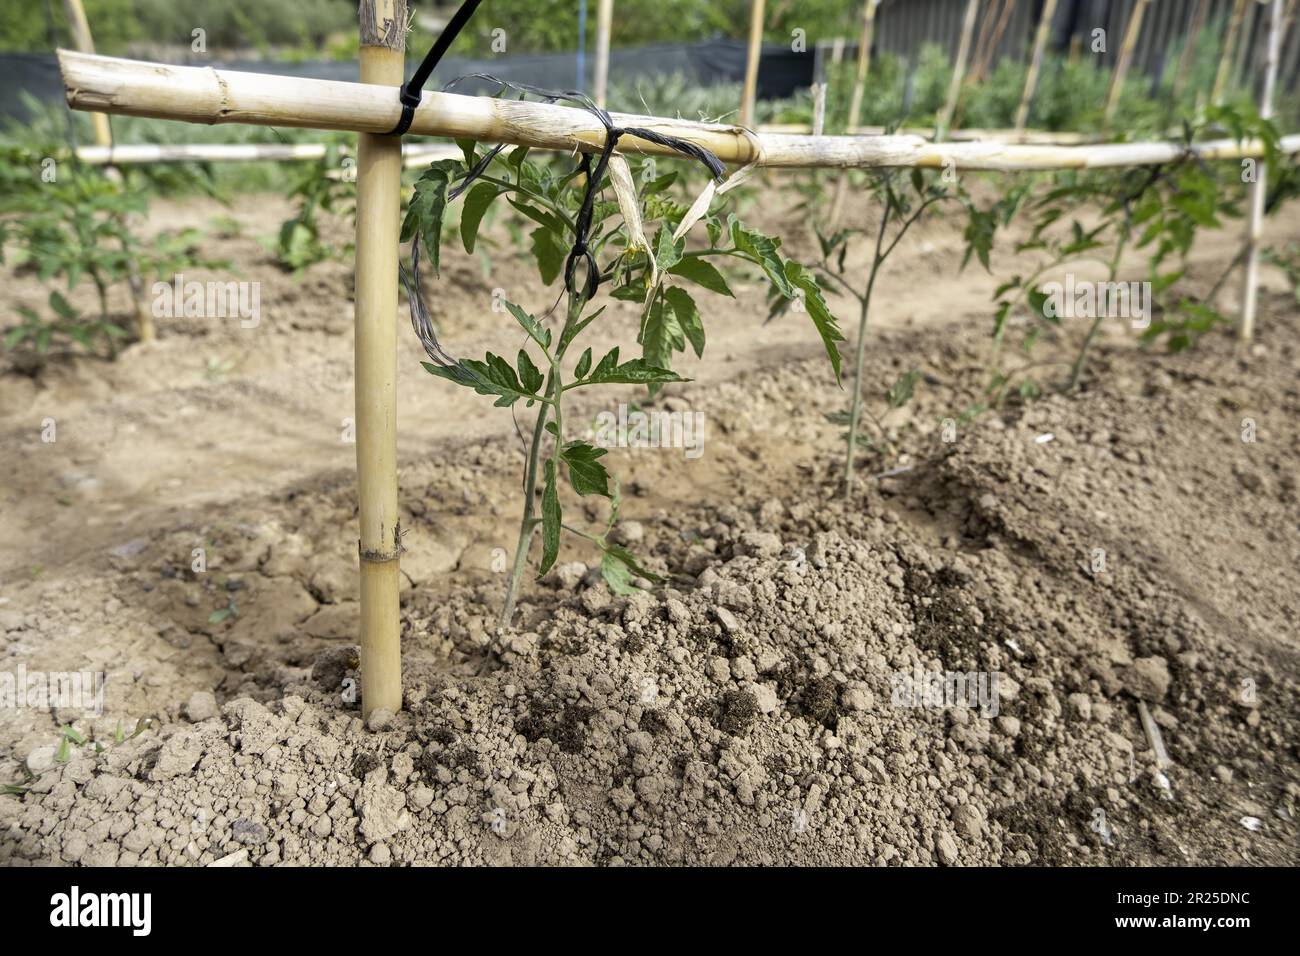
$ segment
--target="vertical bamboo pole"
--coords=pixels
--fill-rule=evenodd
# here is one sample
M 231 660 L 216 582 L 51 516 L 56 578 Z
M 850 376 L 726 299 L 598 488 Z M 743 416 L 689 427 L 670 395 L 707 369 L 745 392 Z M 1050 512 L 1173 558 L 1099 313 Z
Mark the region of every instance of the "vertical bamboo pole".
M 1145 11 L 1151 0 L 1137 0 L 1133 10 L 1123 39 L 1118 61 L 1113 74 L 1104 113 L 1105 120 L 1110 121 L 1115 114 L 1140 33 Z
M 1259 250 L 1267 189 L 1267 164 L 1262 158 L 1257 165 L 1257 174 L 1251 190 L 1246 252 L 1245 286 L 1239 338 L 1244 345 L 1253 339 L 1258 294 Z M 1269 118 L 1273 115 L 1273 102 L 1278 73 L 1283 33 L 1283 0 L 1272 0 L 1269 12 L 1270 16 L 1263 88 L 1261 94 L 1259 112 L 1262 117 Z
M 942 142 L 945 138 L 959 99 L 964 80 L 979 9 L 979 0 L 967 0 L 958 51 L 945 104 L 936 124 L 935 142 Z
M 1249 86 L 1245 78 L 1250 74 L 1247 63 L 1255 58 L 1257 48 L 1261 45 L 1256 30 L 1261 15 L 1260 6 L 1269 4 L 1270 0 L 1255 0 L 1255 3 L 1248 3 L 1246 8 L 1247 12 L 1243 20 L 1240 38 L 1230 72 L 1229 82 L 1236 86 Z M 1265 36 L 1264 43 L 1268 42 Z
M 127 283 L 131 294 L 139 340 L 143 343 L 151 342 L 157 339 L 151 306 L 145 295 L 144 284 L 134 257 L 127 247 Z M 94 54 L 95 50 L 92 33 L 81 0 L 64 0 L 64 10 L 74 44 L 80 52 Z M 111 161 L 112 135 L 108 114 L 93 112 L 91 116 L 96 144 L 108 149 Z M 116 168 L 110 165 L 104 171 L 111 180 L 120 182 L 122 177 Z
M 597 16 L 597 27 L 594 75 L 594 100 L 602 108 L 606 107 L 612 19 L 613 0 L 599 0 Z
M 763 34 L 765 0 L 751 0 L 751 16 L 746 68 L 739 121 L 741 126 L 754 127 L 754 114 L 759 64 Z
M 874 25 L 876 10 L 879 0 L 865 0 L 863 7 L 863 24 L 857 59 L 857 70 L 851 96 L 848 120 L 848 131 L 852 132 L 861 122 L 861 108 L 865 90 L 865 84 L 870 68 L 871 48 L 874 37 Z
M 1211 96 L 1211 103 L 1217 105 L 1221 103 L 1232 62 L 1236 39 L 1244 16 L 1247 0 L 1236 0 L 1229 22 Z
M 90 28 L 81 0 L 64 0 L 65 14 L 75 47 L 81 52 L 93 54 L 95 49 Z M 107 114 L 95 112 L 90 114 L 92 119 L 96 144 L 107 147 L 112 145 L 111 130 Z
M 364 716 L 378 709 L 397 712 L 402 702 L 399 607 L 399 569 L 400 541 L 396 470 L 396 414 L 395 405 L 398 248 L 402 160 L 400 137 L 360 133 L 357 157 L 355 318 L 355 407 L 360 529 L 360 567 L 362 706 Z M 360 82 L 398 87 L 403 81 L 407 0 L 360 0 Z
M 1197 5 L 1194 10 L 1192 19 L 1185 37 L 1184 45 L 1172 91 L 1172 99 L 1176 105 L 1185 85 L 1192 63 L 1195 58 L 1195 48 L 1207 17 L 1210 0 L 1197 0 Z
M 1015 129 L 1018 134 L 1025 129 L 1029 113 L 1036 88 L 1047 43 L 1050 36 L 1058 0 L 1045 0 L 1036 33 L 1034 47 L 1022 97 L 1016 114 Z

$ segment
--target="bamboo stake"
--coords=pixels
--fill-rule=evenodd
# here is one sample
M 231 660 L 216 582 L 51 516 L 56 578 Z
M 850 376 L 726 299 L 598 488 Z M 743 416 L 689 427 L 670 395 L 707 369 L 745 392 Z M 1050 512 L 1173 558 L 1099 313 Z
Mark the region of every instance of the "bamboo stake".
M 1261 159 L 1257 164 L 1256 181 L 1251 185 L 1250 208 L 1246 248 L 1245 286 L 1240 331 L 1241 343 L 1248 344 L 1253 339 L 1258 293 L 1259 249 L 1267 190 L 1267 164 Z M 1273 101 L 1277 80 L 1283 33 L 1283 0 L 1271 0 L 1264 81 L 1259 110 L 1261 117 L 1267 119 L 1273 115 Z
M 1017 134 L 1021 134 L 1025 129 L 1032 101 L 1035 94 L 1038 78 L 1054 18 L 1058 0 L 1045 0 L 1036 33 L 1034 47 L 1022 97 L 1017 112 L 1014 129 Z
M 1104 118 L 1108 123 L 1114 116 L 1133 57 L 1145 12 L 1151 0 L 1136 0 L 1122 43 L 1118 61 L 1113 74 L 1104 113 Z
M 748 49 L 739 121 L 741 126 L 749 127 L 753 126 L 757 85 L 757 81 L 763 33 L 765 0 L 751 0 L 751 16 Z
M 1236 0 L 1229 22 L 1211 96 L 1211 104 L 1216 105 L 1221 104 L 1233 58 L 1233 54 L 1237 37 L 1245 13 L 1247 0 Z
M 862 101 L 865 93 L 865 86 L 870 67 L 870 51 L 874 36 L 874 23 L 876 10 L 879 0 L 865 0 L 863 11 L 863 28 L 859 43 L 856 75 L 851 97 L 849 113 L 849 127 L 856 127 L 860 121 Z M 847 173 L 841 173 L 837 178 L 830 208 L 828 214 L 828 228 L 833 230 L 837 224 L 844 205 L 844 197 L 848 184 Z
M 81 0 L 64 0 L 64 10 L 74 44 L 79 51 L 90 54 L 95 54 L 95 48 L 89 24 Z M 96 145 L 104 147 L 111 147 L 112 143 L 111 129 L 108 115 L 101 113 L 91 113 Z
M 156 333 L 151 305 L 145 297 L 144 284 L 136 259 L 123 241 L 126 269 L 126 277 L 134 311 L 138 338 L 142 344 L 155 341 Z M 94 54 L 95 50 L 92 33 L 81 0 L 64 0 L 64 10 L 75 45 L 83 53 Z M 91 113 L 96 148 L 112 153 L 113 142 L 109 118 L 106 113 Z M 121 182 L 121 174 L 117 169 L 109 167 L 106 171 L 106 177 L 115 182 Z
M 594 100 L 603 109 L 606 105 L 612 20 L 613 0 L 599 0 L 598 8 L 594 76 Z
M 362 706 L 365 717 L 378 709 L 396 713 L 402 704 L 399 605 L 400 538 L 396 470 L 396 334 L 399 218 L 401 198 L 401 138 L 362 132 L 359 136 L 356 213 L 355 340 L 355 408 L 360 527 L 360 571 Z M 397 87 L 403 82 L 406 0 L 360 0 L 360 79 L 364 83 Z
M 975 26 L 979 9 L 979 0 L 967 0 L 967 2 L 957 56 L 945 104 L 936 124 L 935 140 L 940 143 L 946 138 L 948 129 L 955 111 L 964 81 Z
M 1195 58 L 1195 48 L 1207 17 L 1210 0 L 1198 0 L 1186 37 L 1172 91 L 1172 99 L 1176 104 L 1185 84 L 1190 71 L 1191 65 Z
M 879 0 L 865 0 L 863 8 L 863 24 L 857 59 L 857 70 L 851 96 L 848 120 L 849 127 L 856 127 L 860 123 L 862 102 L 864 97 L 866 80 L 870 70 L 871 48 L 874 37 L 874 25 L 876 10 Z
M 71 108 L 211 124 L 233 123 L 372 132 L 390 130 L 402 113 L 396 91 L 384 86 L 158 64 L 59 51 L 67 100 Z M 747 134 L 737 126 L 615 113 L 610 116 L 616 126 L 641 126 L 709 148 L 725 163 L 742 166 L 760 160 L 764 166 L 790 168 L 847 167 L 911 167 L 1009 171 L 1149 165 L 1174 161 L 1186 153 L 1177 142 L 1123 143 L 1080 146 L 1012 145 L 995 142 L 929 143 L 919 135 L 806 137 L 786 134 Z M 410 135 L 463 138 L 565 152 L 601 150 L 605 139 L 605 127 L 587 111 L 548 104 L 427 91 L 414 115 Z M 1260 142 L 1221 140 L 1195 144 L 1190 152 L 1205 159 L 1235 159 L 1263 154 Z M 670 148 L 628 135 L 619 140 L 621 152 L 680 157 Z M 1284 136 L 1281 146 L 1286 153 L 1300 152 L 1300 135 Z
M 327 145 L 320 143 L 288 144 L 128 144 L 109 146 L 79 146 L 76 152 L 77 160 L 88 165 L 130 165 L 180 162 L 311 161 L 323 159 L 327 153 Z M 463 155 L 458 147 L 445 144 L 403 144 L 403 163 L 411 165 L 436 159 L 455 158 Z M 347 155 L 350 150 L 340 147 L 340 155 Z
M 1256 34 L 1256 27 L 1261 16 L 1260 6 L 1268 4 L 1270 0 L 1255 0 L 1254 4 L 1248 3 L 1246 8 L 1247 12 L 1243 20 L 1240 38 L 1234 57 L 1228 83 L 1240 87 L 1247 84 L 1245 79 L 1248 74 L 1247 63 L 1255 58 L 1256 48 L 1259 44 Z

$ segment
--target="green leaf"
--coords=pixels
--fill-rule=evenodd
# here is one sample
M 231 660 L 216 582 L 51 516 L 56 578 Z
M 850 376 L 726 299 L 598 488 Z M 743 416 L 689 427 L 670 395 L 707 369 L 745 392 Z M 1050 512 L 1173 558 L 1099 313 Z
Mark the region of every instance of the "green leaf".
M 617 595 L 626 596 L 634 593 L 638 590 L 632 583 L 633 577 L 641 577 L 656 583 L 662 583 L 664 579 L 646 569 L 638 563 L 634 555 L 624 547 L 606 544 L 603 549 L 601 569 L 602 576 L 612 591 Z
M 656 384 L 686 381 L 670 370 L 648 364 L 644 359 L 634 359 L 619 365 L 619 348 L 615 347 L 603 357 L 589 376 L 579 384 L 585 385 L 602 384 Z
M 477 159 L 476 154 L 476 149 L 477 145 L 476 141 L 470 138 L 457 138 L 455 142 L 462 152 L 466 168 L 473 167 Z
M 889 389 L 887 395 L 887 402 L 891 408 L 900 408 L 907 404 L 913 396 L 916 382 L 921 378 L 920 370 L 913 369 L 900 376 Z
M 423 367 L 431 374 L 473 389 L 479 394 L 497 396 L 496 406 L 505 407 L 512 405 L 521 398 L 537 401 L 543 397 L 524 388 L 515 371 L 506 360 L 489 352 L 484 361 L 462 359 L 454 365 L 445 366 L 422 362 Z
M 655 261 L 659 272 L 666 272 L 681 261 L 684 250 L 685 240 L 675 240 L 670 230 L 665 227 L 661 226 L 656 239 Z
M 786 275 L 784 262 L 779 254 L 780 240 L 769 237 L 758 232 L 747 229 L 740 221 L 732 217 L 730 221 L 731 236 L 737 250 L 755 258 L 774 287 L 787 298 L 795 298 L 795 292 Z
M 460 231 L 465 250 L 472 254 L 475 248 L 477 236 L 484 215 L 491 204 L 500 194 L 501 190 L 492 183 L 481 182 L 474 186 L 466 196 L 461 214 Z
M 403 223 L 400 239 L 403 243 L 419 236 L 434 274 L 439 275 L 441 234 L 446 207 L 447 189 L 453 175 L 464 168 L 459 160 L 442 160 L 433 163 L 419 177 Z
M 50 306 L 58 315 L 64 319 L 75 319 L 79 317 L 78 313 L 61 293 L 57 291 L 53 291 L 49 294 L 48 301 Z
M 690 343 L 697 357 L 701 357 L 705 346 L 705 333 L 700 313 L 693 299 L 683 288 L 669 287 L 664 290 L 664 297 L 674 313 L 678 327 Z
M 646 312 L 643 326 L 638 339 L 643 348 L 643 358 L 648 365 L 658 368 L 671 368 L 673 352 L 685 350 L 685 336 L 677 320 L 673 309 L 667 305 L 663 293 L 655 296 Z
M 517 365 L 520 382 L 526 392 L 539 394 L 544 383 L 544 376 L 525 351 L 520 349 L 517 358 Z
M 562 522 L 562 512 L 559 502 L 556 478 L 556 465 L 554 459 L 548 459 L 545 463 L 544 472 L 545 478 L 541 505 L 543 553 L 537 577 L 545 575 L 553 565 L 558 554 Z
M 670 274 L 678 276 L 699 285 L 712 292 L 735 298 L 720 270 L 701 257 L 686 257 L 667 270 Z M 644 299 L 644 292 L 640 298 Z
M 574 375 L 575 379 L 582 379 L 590 370 L 593 358 L 592 348 L 587 348 L 580 357 L 574 369 Z
M 544 349 L 548 349 L 551 341 L 551 332 L 546 329 L 530 314 L 514 303 L 507 300 L 505 303 L 508 310 L 533 341 Z
M 529 203 L 521 201 L 512 196 L 507 198 L 512 206 L 529 218 L 543 227 L 550 230 L 558 235 L 564 235 L 567 227 L 563 220 L 552 213 L 544 211 Z
M 543 227 L 535 230 L 531 233 L 531 248 L 538 264 L 540 275 L 544 284 L 551 285 L 563 269 L 568 252 L 561 243 L 556 233 L 549 228 Z
M 608 485 L 609 476 L 604 466 L 597 459 L 607 454 L 607 450 L 581 442 L 570 442 L 561 450 L 560 457 L 569 467 L 569 477 L 574 490 L 580 495 L 596 494 L 606 497 L 611 497 Z
M 211 612 L 208 618 L 208 624 L 216 624 L 220 623 L 230 616 L 232 612 L 230 607 L 225 607 Z
M 841 377 L 841 356 L 836 343 L 846 340 L 830 310 L 813 274 L 796 262 L 788 261 L 785 266 L 789 284 L 803 292 L 804 305 L 822 340 L 833 368 L 837 383 Z

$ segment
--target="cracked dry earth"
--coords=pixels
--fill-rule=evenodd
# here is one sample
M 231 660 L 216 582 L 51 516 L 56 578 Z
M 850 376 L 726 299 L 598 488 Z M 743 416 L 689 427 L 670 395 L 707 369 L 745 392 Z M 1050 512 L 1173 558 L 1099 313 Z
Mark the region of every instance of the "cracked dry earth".
M 914 402 L 890 425 L 901 459 L 866 458 L 859 490 L 847 503 L 836 496 L 841 440 L 824 416 L 844 405 L 820 358 L 740 369 L 732 380 L 672 388 L 657 403 L 707 414 L 708 452 L 696 462 L 669 451 L 612 452 L 612 470 L 626 479 L 621 538 L 672 584 L 628 598 L 612 596 L 595 571 L 596 556 L 570 543 L 559 568 L 524 594 L 515 628 L 494 627 L 504 588 L 498 553 L 512 541 L 520 451 L 515 436 L 449 442 L 401 470 L 402 526 L 411 530 L 402 608 L 406 708 L 363 724 L 356 699 L 354 497 L 346 470 L 330 471 L 112 547 L 106 559 L 19 584 L 0 611 L 4 659 L 33 668 L 107 671 L 103 717 L 24 709 L 0 723 L 0 816 L 0 860 L 11 865 L 539 864 L 1292 865 L 1297 864 L 1297 667 L 1300 369 L 1294 300 L 1266 296 L 1259 345 L 1243 360 L 1223 334 L 1178 357 L 1136 353 L 1124 343 L 1103 344 L 1079 394 L 1006 407 L 957 426 L 956 441 L 943 441 L 943 422 L 979 399 L 985 346 L 982 326 L 877 333 L 867 380 L 886 384 L 917 360 L 927 373 Z M 917 706 L 896 694 L 900 675 L 929 671 L 997 675 L 979 706 Z M 1147 705 L 1173 762 L 1161 775 L 1139 720 L 1138 701 Z M 59 727 L 70 722 L 88 742 L 59 750 Z M 207 572 L 189 570 L 194 546 L 207 548 Z M 1241 441 L 1244 418 L 1256 422 L 1256 442 Z

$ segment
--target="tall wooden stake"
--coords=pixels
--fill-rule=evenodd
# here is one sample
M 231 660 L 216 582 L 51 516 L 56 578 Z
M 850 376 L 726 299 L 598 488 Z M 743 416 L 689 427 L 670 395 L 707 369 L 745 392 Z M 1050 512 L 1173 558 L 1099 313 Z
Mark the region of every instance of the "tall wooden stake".
M 1229 22 L 1211 95 L 1211 103 L 1217 106 L 1221 103 L 1233 59 L 1233 55 L 1237 36 L 1245 13 L 1247 0 L 1236 0 Z
M 602 108 L 606 107 L 612 18 L 613 0 L 599 0 L 597 16 L 596 59 L 594 70 L 594 100 Z
M 765 0 L 751 0 L 751 18 L 746 67 L 739 120 L 741 126 L 753 128 L 758 73 L 763 33 Z
M 979 9 L 979 0 L 967 0 L 959 47 L 945 104 L 936 124 L 935 142 L 942 142 L 945 138 L 959 99 L 964 80 Z
M 1210 0 L 1198 0 L 1184 41 L 1184 45 L 1172 91 L 1172 99 L 1176 103 L 1180 97 L 1190 71 L 1191 65 L 1195 58 L 1195 51 L 1198 39 L 1207 18 Z
M 1045 0 L 1036 33 L 1034 47 L 1022 97 L 1017 112 L 1014 131 L 1021 133 L 1025 128 L 1038 81 L 1047 43 L 1049 39 L 1057 5 L 1057 0 Z
M 1116 112 L 1140 33 L 1145 11 L 1151 0 L 1137 0 L 1132 13 L 1123 39 L 1119 57 L 1112 78 L 1104 113 L 1105 120 L 1110 121 Z
M 126 254 L 127 278 L 135 314 L 137 333 L 140 343 L 154 342 L 156 335 L 151 305 L 145 294 L 144 285 L 137 262 L 128 249 L 123 249 Z M 64 9 L 74 44 L 81 52 L 93 54 L 95 50 L 92 33 L 81 0 L 64 0 Z M 94 111 L 91 115 L 96 145 L 109 151 L 111 157 L 113 142 L 108 114 Z M 111 165 L 104 172 L 113 181 L 121 182 L 121 172 Z
M 852 91 L 848 119 L 848 131 L 850 132 L 861 123 L 861 108 L 865 90 L 865 86 L 870 67 L 871 48 L 874 36 L 874 25 L 876 10 L 879 0 L 865 0 L 863 7 L 863 24 L 857 59 L 857 70 Z
M 399 569 L 400 541 L 396 467 L 396 411 L 395 407 L 397 294 L 402 162 L 400 137 L 360 133 L 357 158 L 355 314 L 355 425 L 359 492 L 362 709 L 365 716 L 378 709 L 397 712 L 402 703 L 399 606 Z M 404 80 L 404 47 L 407 12 L 406 0 L 360 0 L 360 82 L 399 87 Z
M 64 0 L 64 9 L 74 44 L 79 51 L 94 54 L 95 50 L 92 33 L 81 0 Z M 112 146 L 112 137 L 108 114 L 96 112 L 91 114 L 96 144 L 102 146 Z
M 1245 283 L 1240 331 L 1242 344 L 1248 344 L 1253 338 L 1258 293 L 1259 249 L 1267 190 L 1267 164 L 1262 159 L 1257 162 L 1255 180 L 1251 187 L 1246 253 Z M 1273 115 L 1273 100 L 1277 81 L 1283 34 L 1283 0 L 1271 0 L 1268 40 L 1265 64 L 1265 74 L 1259 109 L 1261 117 L 1268 118 Z

